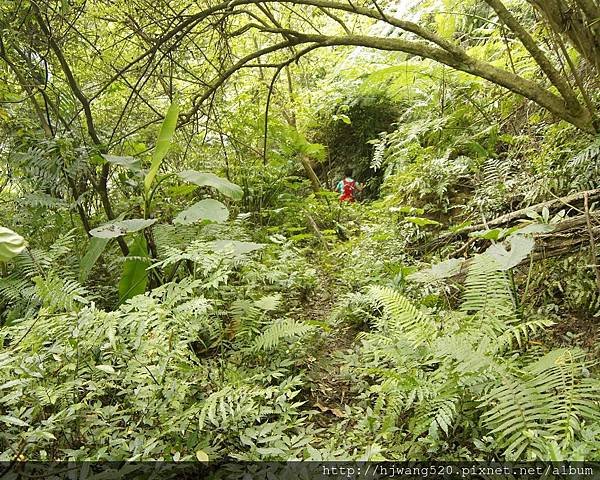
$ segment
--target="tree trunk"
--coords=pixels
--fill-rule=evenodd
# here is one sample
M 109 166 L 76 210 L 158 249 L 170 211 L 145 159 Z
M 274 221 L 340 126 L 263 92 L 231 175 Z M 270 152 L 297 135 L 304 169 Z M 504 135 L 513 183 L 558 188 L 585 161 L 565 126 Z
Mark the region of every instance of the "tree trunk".
M 590 64 L 594 66 L 598 75 L 600 75 L 600 9 L 588 0 L 577 0 L 580 8 L 574 7 L 561 0 L 529 0 L 544 16 L 553 30 L 559 34 L 564 34 L 570 41 L 574 47 Z
M 301 154 L 300 157 L 301 162 L 309 179 L 311 183 L 312 188 L 315 193 L 319 192 L 322 188 L 319 179 L 311 165 L 309 158 Z

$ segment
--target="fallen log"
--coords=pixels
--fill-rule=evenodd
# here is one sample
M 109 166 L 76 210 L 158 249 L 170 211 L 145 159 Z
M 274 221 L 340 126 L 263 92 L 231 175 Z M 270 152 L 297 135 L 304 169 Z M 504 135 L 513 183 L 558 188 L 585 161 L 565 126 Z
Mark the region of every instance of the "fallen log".
M 554 257 L 562 256 L 577 253 L 578 251 L 589 247 L 591 237 L 585 229 L 572 230 L 559 235 L 545 235 L 544 238 L 536 238 L 536 246 L 533 255 L 533 260 L 537 260 Z M 591 231 L 595 242 L 600 240 L 600 227 L 594 227 Z
M 535 235 L 535 246 L 532 254 L 523 259 L 517 266 L 527 265 L 532 261 L 537 261 L 575 254 L 590 247 L 592 241 L 596 242 L 600 242 L 600 225 L 596 225 L 590 229 L 587 228 L 587 221 L 588 217 L 585 215 L 581 215 L 566 220 L 557 224 L 555 230 L 550 233 Z M 451 277 L 458 281 L 465 276 L 472 261 L 472 258 L 468 258 L 461 266 L 460 271 Z M 600 222 L 600 212 L 589 215 L 590 221 Z
M 587 196 L 589 202 L 600 200 L 600 189 L 578 192 L 578 193 L 544 202 L 533 205 L 501 216 L 484 223 L 468 226 L 456 232 L 449 232 L 440 236 L 426 244 L 416 249 L 420 251 L 428 250 L 429 251 L 437 249 L 457 239 L 467 237 L 470 233 L 501 227 L 507 228 L 511 226 L 519 220 L 529 219 L 528 213 L 532 211 L 539 214 L 547 207 L 551 214 L 567 207 L 572 211 L 583 213 L 584 204 Z M 585 216 L 572 218 L 583 218 L 584 225 L 585 223 Z

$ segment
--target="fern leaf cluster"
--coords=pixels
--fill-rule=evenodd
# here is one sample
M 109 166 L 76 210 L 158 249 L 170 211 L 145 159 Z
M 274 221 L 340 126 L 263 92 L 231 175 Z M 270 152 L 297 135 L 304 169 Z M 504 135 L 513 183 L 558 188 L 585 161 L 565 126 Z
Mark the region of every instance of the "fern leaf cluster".
M 527 345 L 531 335 L 552 324 L 548 319 L 523 321 L 517 314 L 508 277 L 490 256 L 477 255 L 466 280 L 462 306 L 457 314 L 440 319 L 435 315 L 417 308 L 400 293 L 390 288 L 371 287 L 365 296 L 381 313 L 373 317 L 374 331 L 363 335 L 362 364 L 360 370 L 364 376 L 377 378 L 381 385 L 373 391 L 389 409 L 386 415 L 393 415 L 397 424 L 405 422 L 405 427 L 414 439 L 424 438 L 428 441 L 452 440 L 457 431 L 467 429 L 467 437 L 476 438 L 484 434 L 490 437 L 506 458 L 516 460 L 549 458 L 551 445 L 563 453 L 574 447 L 588 427 L 599 420 L 600 381 L 585 376 L 590 364 L 581 350 L 558 349 L 547 353 L 532 351 L 525 355 L 519 350 Z
M 31 314 L 34 308 L 41 306 L 47 307 L 52 311 L 71 311 L 88 302 L 89 298 L 89 291 L 76 280 L 77 267 L 71 255 L 74 239 L 74 232 L 70 231 L 61 236 L 46 250 L 34 248 L 25 251 L 11 260 L 9 274 L 4 277 L 0 278 L 0 300 L 8 306 L 8 310 L 25 314 Z

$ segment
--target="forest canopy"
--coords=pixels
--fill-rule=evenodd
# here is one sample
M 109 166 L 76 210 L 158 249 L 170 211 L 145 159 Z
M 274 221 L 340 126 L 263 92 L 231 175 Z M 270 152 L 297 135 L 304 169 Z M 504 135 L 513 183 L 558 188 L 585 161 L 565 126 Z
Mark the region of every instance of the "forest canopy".
M 600 457 L 600 408 L 597 341 L 600 312 L 600 115 L 600 3 L 596 0 L 244 0 L 191 2 L 175 0 L 0 0 L 0 462 L 53 461 L 391 460 L 395 461 L 596 460 Z

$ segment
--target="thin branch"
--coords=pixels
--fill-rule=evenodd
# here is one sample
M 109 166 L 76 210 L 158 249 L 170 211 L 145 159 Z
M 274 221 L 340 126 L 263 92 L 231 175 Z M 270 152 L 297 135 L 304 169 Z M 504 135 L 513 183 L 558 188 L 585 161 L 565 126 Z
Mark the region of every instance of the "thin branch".
M 548 58 L 540 48 L 530 34 L 508 10 L 500 0 L 484 0 L 488 5 L 493 8 L 500 19 L 518 38 L 551 82 L 558 90 L 569 108 L 574 112 L 579 112 L 582 108 L 574 92 L 560 73 L 552 64 Z
M 189 123 L 204 101 L 208 99 L 214 91 L 221 87 L 227 80 L 247 63 L 269 53 L 272 53 L 280 50 L 285 49 L 294 44 L 304 43 L 299 40 L 288 40 L 276 44 L 245 56 L 228 69 L 214 81 L 209 89 L 204 94 L 195 96 L 192 101 L 192 108 L 187 112 L 180 115 L 179 127 L 188 123 Z

